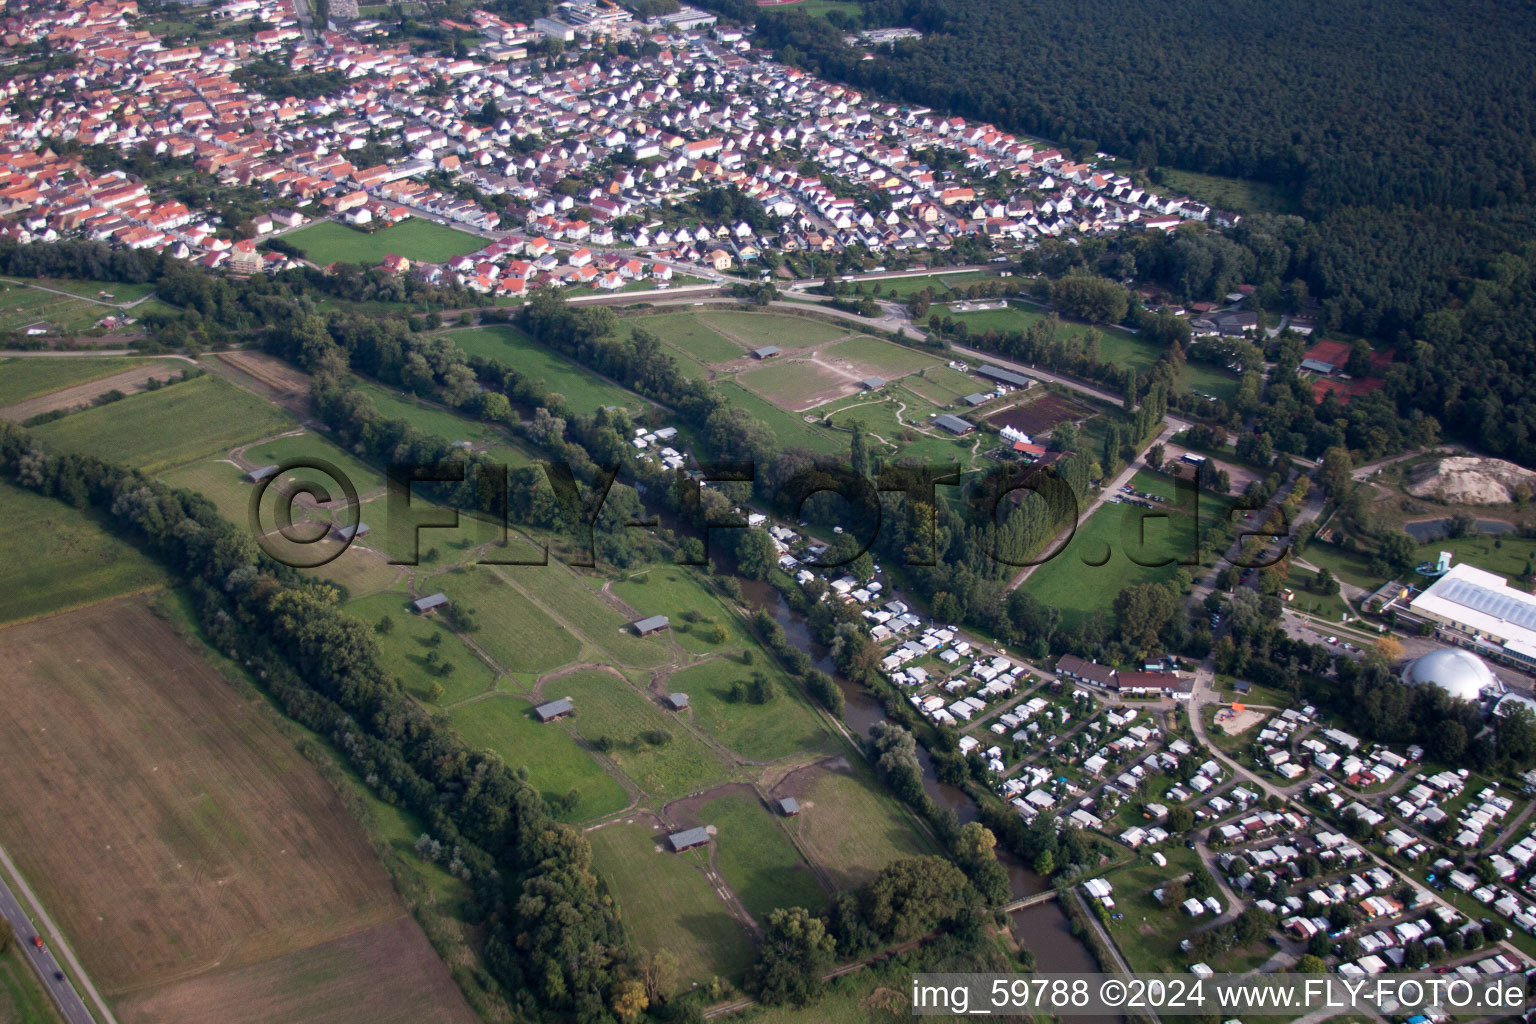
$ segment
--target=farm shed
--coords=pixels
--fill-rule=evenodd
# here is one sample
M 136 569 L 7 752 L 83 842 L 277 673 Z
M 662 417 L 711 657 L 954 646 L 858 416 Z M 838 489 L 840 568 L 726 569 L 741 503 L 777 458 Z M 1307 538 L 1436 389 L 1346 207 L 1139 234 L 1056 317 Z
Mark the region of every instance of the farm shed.
M 344 526 L 333 526 L 333 532 L 337 538 L 346 541 L 350 541 L 367 535 L 371 532 L 371 528 L 367 523 L 359 522 L 355 524 Z
M 942 414 L 934 419 L 936 425 L 956 435 L 966 435 L 975 429 L 973 425 L 962 419 L 950 414 Z
M 673 852 L 682 852 L 700 846 L 706 845 L 710 840 L 710 836 L 706 827 L 697 827 L 668 835 L 668 840 Z
M 1032 380 L 1022 374 L 1002 368 L 992 364 L 984 364 L 974 372 L 979 376 L 1020 388 L 1027 388 L 1031 386 Z
M 646 636 L 669 628 L 669 620 L 667 616 L 661 615 L 655 615 L 638 620 L 632 624 L 632 628 L 638 636 Z
M 573 713 L 574 706 L 572 701 L 568 696 L 539 706 L 534 709 L 534 713 L 540 722 L 549 722 Z
M 449 603 L 448 597 L 441 592 L 413 601 L 413 607 L 416 612 L 424 614 L 441 607 L 446 607 Z
M 674 693 L 668 695 L 665 699 L 668 706 L 673 710 L 680 711 L 686 709 L 689 705 L 689 699 L 687 694 L 683 693 Z
M 751 354 L 754 359 L 765 360 L 778 356 L 782 350 L 777 346 L 768 345 L 752 350 Z
M 273 476 L 278 472 L 279 467 L 275 465 L 269 465 L 252 470 L 245 475 L 245 479 L 249 482 L 256 483 Z
M 795 798 L 791 797 L 785 797 L 778 801 L 780 811 L 784 816 L 788 817 L 797 816 L 800 812 L 800 806 Z
M 884 379 L 878 376 L 870 376 L 859 381 L 859 386 L 870 391 L 878 390 L 884 386 L 886 382 Z

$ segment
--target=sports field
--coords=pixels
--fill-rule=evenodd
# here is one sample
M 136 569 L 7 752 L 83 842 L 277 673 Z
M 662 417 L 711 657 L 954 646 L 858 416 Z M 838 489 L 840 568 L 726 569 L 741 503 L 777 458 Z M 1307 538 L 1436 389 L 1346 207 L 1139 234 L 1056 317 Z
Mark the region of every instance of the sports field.
M 539 723 L 531 716 L 532 703 L 511 694 L 498 694 L 455 707 L 449 716 L 465 742 L 473 748 L 494 750 L 510 768 L 526 768 L 530 782 L 558 809 L 563 798 L 574 795 L 574 802 L 560 815 L 566 820 L 585 821 L 621 810 L 629 803 L 625 790 L 573 738 L 570 725 L 564 722 Z
M 829 367 L 810 360 L 777 359 L 771 362 L 751 368 L 739 374 L 737 379 L 740 384 L 757 392 L 775 405 L 793 413 L 806 410 L 846 394 L 854 387 L 853 378 Z
M 16 357 L 0 360 L 0 408 L 75 385 L 111 376 L 144 364 L 146 360 L 106 356 L 102 357 Z M 165 363 L 168 376 L 180 370 L 173 360 Z
M 820 350 L 821 358 L 841 364 L 846 364 L 860 377 L 875 375 L 891 379 L 935 365 L 936 360 L 932 355 L 876 338 L 861 335 Z
M 17 621 L 164 585 L 165 574 L 158 564 L 128 543 L 107 534 L 95 518 L 64 503 L 9 484 L 0 484 L 0 549 L 13 554 L 0 561 L 0 623 Z
M 740 757 L 758 761 L 771 760 L 799 753 L 833 749 L 832 740 L 796 684 L 786 678 L 766 657 L 755 657 L 752 665 L 743 665 L 736 656 L 721 656 L 673 674 L 667 679 L 668 692 L 688 694 L 693 723 Z M 732 683 L 749 683 L 755 671 L 769 680 L 774 696 L 767 704 L 754 704 L 745 698 L 731 699 Z
M 730 914 L 701 869 L 704 857 L 698 851 L 677 855 L 664 850 L 665 832 L 641 817 L 630 823 L 614 824 L 586 833 L 593 849 L 595 867 L 615 893 L 624 925 L 638 947 L 652 951 L 667 950 L 676 957 L 683 982 L 708 982 L 712 977 L 737 978 L 750 964 L 754 953 L 746 932 Z
M 155 391 L 132 395 L 117 402 L 76 413 L 38 427 L 33 433 L 45 446 L 130 465 L 152 473 L 230 448 L 241 442 L 263 438 L 290 428 L 293 422 L 280 410 L 210 374 Z
M 697 314 L 700 321 L 711 329 L 748 349 L 771 345 L 787 349 L 802 348 L 838 339 L 853 332 L 850 328 L 820 320 L 777 312 L 720 311 L 704 311 Z
M 604 407 L 619 407 L 637 411 L 649 406 L 644 400 L 540 345 L 526 334 L 511 326 L 496 325 L 485 327 L 447 331 L 446 336 L 467 353 L 498 360 L 534 380 L 542 380 L 550 392 L 559 394 L 573 411 L 591 414 Z
M 368 266 L 376 265 L 390 254 L 402 256 L 414 262 L 442 263 L 456 256 L 474 253 L 489 243 L 486 239 L 423 219 L 413 218 L 369 234 L 331 221 L 315 224 L 284 236 L 284 240 L 303 250 L 307 259 L 321 266 L 336 262 L 347 262 Z
M 329 784 L 278 734 L 260 705 L 231 686 L 208 661 L 138 599 L 106 603 L 0 631 L 0 649 L 12 670 L 0 678 L 0 768 L 8 782 L 0 794 L 8 850 L 66 933 L 98 987 L 111 997 L 153 998 L 155 989 L 200 975 L 262 963 L 399 919 L 402 911 L 387 876 Z M 224 1019 L 189 1000 L 176 1000 L 157 1021 Z M 373 967 L 379 987 L 408 965 L 387 958 Z M 369 1020 L 361 1004 L 335 1020 Z M 445 994 L 420 990 L 418 1010 L 429 1013 L 428 999 Z M 217 988 L 203 998 L 220 1005 Z
M 819 913 L 827 903 L 826 894 L 775 817 L 757 799 L 734 793 L 704 802 L 696 811 L 699 821 L 716 827 L 716 864 L 722 876 L 750 914 L 762 924 L 775 908 L 799 906 Z
M 597 744 L 605 738 L 613 744 L 607 754 L 634 783 L 653 796 L 671 798 L 694 792 L 723 775 L 726 767 L 711 749 L 679 723 L 671 712 L 665 712 L 620 676 L 596 669 L 583 669 L 544 684 L 541 701 L 570 696 L 576 708 L 573 720 L 578 734 L 589 743 Z M 653 731 L 668 734 L 670 739 L 659 745 L 641 736 Z

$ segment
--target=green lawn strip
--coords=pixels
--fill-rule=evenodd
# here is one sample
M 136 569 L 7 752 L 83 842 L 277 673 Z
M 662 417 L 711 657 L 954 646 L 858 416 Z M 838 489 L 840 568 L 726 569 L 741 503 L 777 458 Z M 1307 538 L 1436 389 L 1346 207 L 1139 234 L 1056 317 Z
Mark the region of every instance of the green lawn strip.
M 574 726 L 581 737 L 601 749 L 603 739 L 610 744 L 607 755 L 640 787 L 656 797 L 671 799 L 697 791 L 728 776 L 729 770 L 708 746 L 629 683 L 606 671 L 582 670 L 544 684 L 541 699 L 547 701 L 570 696 L 575 706 Z M 657 745 L 642 737 L 643 733 L 665 733 L 671 738 Z
M 454 257 L 475 252 L 489 244 L 487 239 L 426 220 L 414 218 L 371 233 L 329 221 L 315 224 L 284 236 L 285 241 L 303 250 L 307 259 L 321 266 L 336 262 L 346 262 L 369 266 L 380 263 L 387 254 L 401 255 L 414 262 L 442 263 Z
M 472 748 L 494 750 L 510 768 L 526 768 L 529 780 L 566 821 L 585 821 L 624 809 L 629 799 L 622 785 L 608 774 L 573 738 L 568 724 L 562 722 L 538 723 L 532 716 L 530 702 L 514 695 L 499 694 L 453 707 L 449 716 L 458 732 Z
M 716 828 L 716 866 L 727 883 L 746 908 L 760 923 L 765 921 L 769 912 L 777 908 L 799 906 L 819 913 L 827 905 L 827 896 L 774 816 L 757 800 L 733 794 L 708 801 L 699 808 L 698 815 L 701 821 Z
M 893 860 L 937 852 L 925 836 L 915 831 L 899 804 L 882 788 L 863 759 L 850 759 L 847 768 L 822 772 L 799 799 L 802 813 L 785 823 L 805 851 L 824 870 L 840 890 L 861 885 Z
M 740 756 L 753 760 L 770 760 L 815 750 L 832 751 L 831 739 L 797 687 L 764 657 L 756 657 L 752 666 L 743 665 L 736 656 L 722 656 L 673 674 L 667 679 L 668 692 L 688 694 L 694 724 Z M 731 698 L 731 685 L 739 681 L 745 686 L 757 672 L 768 679 L 775 697 L 765 704 L 753 704 L 745 697 Z
M 382 655 L 382 667 L 404 683 L 406 689 L 419 700 L 428 701 L 434 682 L 444 688 L 439 704 L 450 704 L 490 690 L 496 677 L 494 672 L 434 615 L 418 615 L 411 609 L 409 596 L 399 592 L 387 592 L 353 601 L 346 606 L 346 611 L 371 626 Z M 379 632 L 377 626 L 386 619 L 392 624 L 386 632 Z
M 63 503 L 5 483 L 0 486 L 0 549 L 13 553 L 0 564 L 0 623 L 30 618 L 163 585 L 167 577 L 159 565 L 130 544 L 111 535 L 97 518 Z
M 699 320 L 709 328 L 729 338 L 738 339 L 752 348 L 774 345 L 787 350 L 801 348 L 837 339 L 851 333 L 850 328 L 820 320 L 780 313 L 712 310 L 698 313 Z
M 495 425 L 452 411 L 436 404 L 402 394 L 373 382 L 354 378 L 353 384 L 371 400 L 377 412 L 385 418 L 403 420 L 422 432 L 452 441 L 466 441 L 478 446 L 492 446 L 507 447 L 512 445 L 505 432 Z M 515 465 L 527 464 L 529 460 L 524 459 Z
M 39 324 L 59 331 L 72 332 L 88 330 L 103 318 L 120 314 L 120 310 L 80 298 L 62 295 L 25 285 L 0 283 L 0 331 L 13 331 Z
M 506 671 L 542 673 L 576 661 L 581 651 L 580 639 L 555 622 L 521 592 L 482 564 L 437 577 L 434 583 L 462 610 L 470 611 L 476 627 L 472 637 Z M 535 567 L 533 571 L 560 571 L 552 567 Z
M 728 911 L 699 867 L 698 854 L 677 855 L 664 850 L 665 833 L 642 823 L 610 825 L 587 833 L 596 869 L 616 896 L 624 925 L 638 947 L 651 952 L 668 951 L 678 960 L 680 977 L 686 982 L 708 982 L 714 977 L 739 978 L 753 960 L 753 947 L 746 933 Z
M 110 404 L 78 412 L 36 428 L 33 434 L 47 447 L 94 456 L 110 462 L 124 463 L 151 473 L 189 462 L 207 454 L 226 451 L 242 442 L 262 438 L 292 427 L 292 419 L 275 407 L 221 379 L 210 375 L 152 391 L 135 394 Z
M 1327 567 L 1339 580 L 1373 591 L 1386 580 L 1371 573 L 1368 566 L 1370 556 L 1344 550 L 1336 545 L 1312 539 L 1298 554 L 1300 559 L 1320 568 Z
M 105 356 L 101 357 L 16 357 L 0 360 L 0 406 L 6 406 L 76 385 L 115 375 L 144 364 L 148 360 Z M 180 369 L 168 361 L 167 371 Z
M 0 1019 L 10 1024 L 61 1024 L 61 1020 L 51 999 L 43 988 L 35 971 L 25 960 L 19 944 L 23 941 L 23 936 L 17 936 L 12 946 L 4 955 L 0 955 Z
M 560 395 L 573 411 L 591 414 L 604 407 L 616 406 L 636 411 L 649 408 L 645 400 L 543 346 L 521 331 L 509 325 L 494 325 L 485 327 L 454 329 L 443 335 L 468 354 L 497 360 L 513 368 L 530 379 L 543 381 L 550 392 Z
M 1031 574 L 1023 586 L 1048 606 L 1061 609 L 1063 621 L 1074 625 L 1095 611 L 1110 615 L 1115 597 L 1127 586 L 1170 579 L 1176 572 L 1180 561 L 1194 554 L 1194 519 L 1171 511 L 1159 519 L 1160 510 L 1147 511 L 1128 505 L 1104 505 L 1079 527 L 1068 544 Z M 1171 558 L 1173 563 L 1162 566 L 1143 566 L 1131 560 L 1128 550 L 1145 563 Z
M 1418 562 L 1436 562 L 1440 551 L 1449 551 L 1453 554 L 1452 564 L 1468 563 L 1484 570 L 1502 575 L 1515 584 L 1526 574 L 1528 565 L 1536 566 L 1536 538 L 1522 538 L 1512 534 L 1482 534 L 1463 538 L 1434 540 L 1417 546 Z M 1429 581 L 1416 575 L 1403 581 L 1426 585 Z

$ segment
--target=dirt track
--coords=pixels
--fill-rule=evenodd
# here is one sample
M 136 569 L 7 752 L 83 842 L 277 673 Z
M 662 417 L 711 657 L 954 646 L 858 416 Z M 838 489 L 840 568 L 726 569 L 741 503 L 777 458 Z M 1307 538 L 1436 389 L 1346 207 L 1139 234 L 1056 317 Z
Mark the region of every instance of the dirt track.
M 148 364 L 130 369 L 117 374 L 76 385 L 23 401 L 0 409 L 0 419 L 21 422 L 38 415 L 56 410 L 66 410 L 90 404 L 96 397 L 115 389 L 129 395 L 145 389 L 145 382 L 151 378 L 165 379 L 177 376 L 185 365 L 165 360 L 158 360 Z

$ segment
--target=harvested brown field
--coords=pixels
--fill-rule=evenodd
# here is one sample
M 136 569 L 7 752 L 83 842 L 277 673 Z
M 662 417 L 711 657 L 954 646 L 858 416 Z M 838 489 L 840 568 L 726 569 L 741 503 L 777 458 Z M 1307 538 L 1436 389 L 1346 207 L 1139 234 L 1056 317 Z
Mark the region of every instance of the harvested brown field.
M 158 988 L 302 953 L 312 947 L 398 920 L 403 909 L 365 837 L 328 784 L 276 729 L 257 700 L 242 695 L 141 599 L 128 598 L 0 630 L 0 653 L 9 669 L 0 680 L 0 826 L 8 850 L 64 930 L 99 989 L 112 998 L 154 1000 Z M 385 985 L 403 965 L 383 965 L 369 984 Z M 211 1012 L 186 1021 L 227 1019 Z
M 115 1012 L 121 1024 L 164 1024 L 168 1022 L 218 1022 L 222 1024 L 270 1024 L 281 1020 L 312 1024 L 473 1024 L 476 1020 L 444 966 L 413 919 L 406 917 L 256 965 L 209 973 L 119 1002 Z
M 145 390 L 145 383 L 151 378 L 166 379 L 178 376 L 182 370 L 190 365 L 179 360 L 167 360 L 161 359 L 106 377 L 93 380 L 19 402 L 0 410 L 0 419 L 21 422 L 36 416 L 57 410 L 67 410 L 90 405 L 94 399 L 115 389 L 126 395 Z
M 1030 435 L 1044 434 L 1062 422 L 1081 419 L 1091 415 L 1092 411 L 1060 395 L 1047 394 L 1025 404 L 1008 409 L 988 417 L 987 422 L 994 430 L 1009 425 Z
M 264 353 L 252 351 L 227 351 L 217 354 L 221 360 L 282 395 L 289 395 L 307 393 L 309 385 L 308 375 L 296 370 L 279 360 Z

